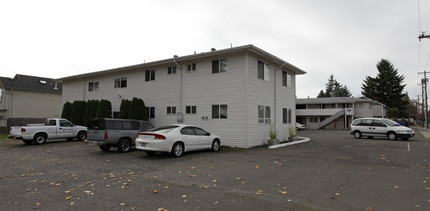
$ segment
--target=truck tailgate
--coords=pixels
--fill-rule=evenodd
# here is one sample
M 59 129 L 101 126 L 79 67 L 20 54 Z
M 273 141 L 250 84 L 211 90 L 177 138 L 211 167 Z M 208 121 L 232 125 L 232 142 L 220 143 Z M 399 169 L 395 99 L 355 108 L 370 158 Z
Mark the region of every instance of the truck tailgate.
M 21 136 L 21 127 L 15 126 L 16 127 L 11 127 L 10 132 L 10 137 L 14 137 Z

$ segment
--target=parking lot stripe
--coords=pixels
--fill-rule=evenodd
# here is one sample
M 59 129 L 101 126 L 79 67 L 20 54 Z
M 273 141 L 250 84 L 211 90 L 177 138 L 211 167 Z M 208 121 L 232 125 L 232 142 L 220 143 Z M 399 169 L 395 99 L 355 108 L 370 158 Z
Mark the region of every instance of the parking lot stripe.
M 408 142 L 407 145 L 408 151 L 410 151 L 410 144 Z

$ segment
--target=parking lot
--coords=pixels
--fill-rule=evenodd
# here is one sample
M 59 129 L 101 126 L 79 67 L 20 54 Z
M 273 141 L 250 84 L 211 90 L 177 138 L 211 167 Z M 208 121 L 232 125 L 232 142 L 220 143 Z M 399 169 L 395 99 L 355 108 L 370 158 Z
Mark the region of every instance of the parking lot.
M 205 151 L 186 153 L 183 157 L 173 158 L 162 154 L 148 157 L 144 152 L 135 150 L 129 153 L 103 152 L 97 147 L 92 147 L 78 141 L 52 140 L 43 145 L 25 145 L 20 141 L 0 141 L 0 194 L 2 210 L 107 210 L 157 210 L 161 208 L 169 210 L 251 210 L 430 210 L 430 167 L 429 163 L 430 143 L 415 127 L 416 136 L 408 141 L 388 141 L 384 139 L 355 139 L 346 131 L 324 130 L 304 130 L 299 132 L 299 136 L 311 137 L 311 142 L 270 150 L 266 146 L 249 149 L 229 149 L 214 153 Z

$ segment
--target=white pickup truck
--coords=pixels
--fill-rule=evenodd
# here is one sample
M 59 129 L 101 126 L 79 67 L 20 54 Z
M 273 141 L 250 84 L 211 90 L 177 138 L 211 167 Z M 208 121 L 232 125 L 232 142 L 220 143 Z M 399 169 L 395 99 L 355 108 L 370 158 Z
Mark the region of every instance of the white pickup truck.
M 76 137 L 79 141 L 84 141 L 86 138 L 87 127 L 74 125 L 69 121 L 65 119 L 57 118 L 50 118 L 46 120 L 44 124 L 30 124 L 26 126 L 11 127 L 10 132 L 9 138 L 22 140 L 26 144 L 41 144 L 45 143 L 47 139 L 60 139 L 65 138 L 71 140 Z

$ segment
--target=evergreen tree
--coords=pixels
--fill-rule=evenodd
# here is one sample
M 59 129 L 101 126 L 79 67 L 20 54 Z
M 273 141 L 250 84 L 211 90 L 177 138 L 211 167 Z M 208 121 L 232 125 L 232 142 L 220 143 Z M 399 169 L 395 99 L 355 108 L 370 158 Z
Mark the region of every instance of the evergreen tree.
M 338 82 L 334 78 L 333 74 L 331 74 L 326 84 L 326 88 L 325 93 L 322 89 L 320 92 L 317 97 L 317 98 L 328 97 L 349 97 L 352 95 L 347 87 L 342 85 Z
M 403 93 L 404 88 L 407 84 L 403 84 L 404 76 L 398 74 L 398 71 L 394 67 L 389 61 L 385 59 L 381 59 L 377 64 L 378 73 L 376 77 L 367 76 L 362 85 L 362 95 L 366 97 L 370 98 L 384 104 L 393 110 L 388 114 L 391 114 L 390 117 L 402 117 L 406 116 L 405 110 L 408 103 L 407 94 Z
M 130 107 L 129 115 L 129 119 L 145 120 L 146 122 L 148 119 L 148 113 L 144 102 L 142 99 L 134 97 L 131 102 Z
M 128 119 L 129 117 L 129 113 L 130 109 L 131 101 L 127 99 L 123 99 L 121 102 L 120 109 L 119 118 L 124 119 Z
M 70 102 L 66 102 L 63 106 L 62 115 L 61 113 L 61 118 L 62 118 L 66 119 L 71 120 L 71 114 L 72 104 Z
M 84 125 L 89 127 L 90 119 L 96 117 L 96 114 L 99 101 L 97 100 L 88 100 L 85 106 L 84 117 Z
M 70 115 L 70 121 L 75 124 L 78 125 L 83 125 L 84 123 L 83 121 L 84 117 L 84 113 L 86 102 L 84 101 L 78 100 L 73 102 L 71 107 L 72 107 Z
M 101 117 L 108 118 L 112 118 L 112 105 L 110 101 L 103 99 L 101 100 L 100 100 L 98 104 L 96 113 L 96 117 L 98 117 L 103 118 Z

